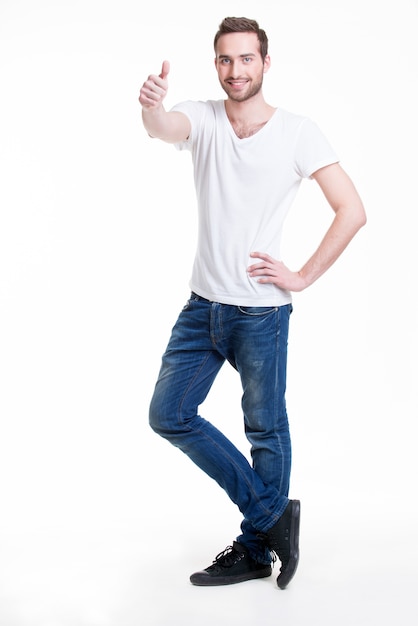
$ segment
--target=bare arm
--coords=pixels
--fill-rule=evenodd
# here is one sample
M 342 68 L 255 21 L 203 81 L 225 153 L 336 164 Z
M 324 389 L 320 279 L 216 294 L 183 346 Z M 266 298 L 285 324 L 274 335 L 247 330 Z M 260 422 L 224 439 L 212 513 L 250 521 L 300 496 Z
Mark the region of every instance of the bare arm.
M 280 261 L 275 260 L 267 254 L 262 252 L 252 252 L 251 257 L 263 260 L 250 266 L 248 270 L 250 276 L 258 278 L 259 283 L 273 283 L 279 287 L 293 291 L 301 291 L 309 286 L 328 270 L 338 258 L 358 231 L 366 222 L 366 216 L 362 202 L 351 180 L 338 163 L 322 168 L 314 173 L 313 177 L 318 183 L 335 214 L 333 221 L 316 251 L 298 272 L 291 271 Z
M 186 140 L 190 133 L 191 128 L 189 119 L 182 112 L 168 112 L 164 109 L 163 102 L 168 90 L 168 83 L 167 78 L 170 67 L 168 61 L 164 61 L 162 67 L 161 75 L 150 75 L 147 80 L 143 85 L 140 91 L 139 101 L 142 106 L 142 117 L 144 126 L 150 136 L 155 137 L 170 143 L 174 143 Z

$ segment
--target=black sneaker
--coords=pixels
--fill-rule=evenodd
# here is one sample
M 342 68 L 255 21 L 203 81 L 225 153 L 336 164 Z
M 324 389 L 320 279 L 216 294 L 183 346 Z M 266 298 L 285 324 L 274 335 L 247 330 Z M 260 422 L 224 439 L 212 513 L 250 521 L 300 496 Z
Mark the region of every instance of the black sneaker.
M 297 569 L 299 558 L 299 538 L 300 516 L 300 500 L 290 500 L 288 505 L 283 514 L 275 525 L 263 535 L 267 546 L 271 550 L 278 556 L 282 564 L 279 576 L 277 578 L 277 584 L 279 588 L 284 589 L 293 577 Z
M 234 541 L 232 546 L 227 547 L 224 551 L 217 555 L 212 565 L 201 571 L 195 573 L 190 576 L 190 580 L 192 584 L 202 586 L 228 585 L 254 579 L 267 577 L 271 575 L 272 571 L 271 565 L 259 563 L 251 558 L 246 548 L 242 545 Z

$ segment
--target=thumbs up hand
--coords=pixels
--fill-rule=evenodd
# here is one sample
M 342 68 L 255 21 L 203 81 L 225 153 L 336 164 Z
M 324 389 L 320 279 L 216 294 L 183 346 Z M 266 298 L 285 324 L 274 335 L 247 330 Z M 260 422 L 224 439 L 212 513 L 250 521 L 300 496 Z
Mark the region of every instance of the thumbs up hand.
M 148 109 L 155 109 L 161 106 L 163 101 L 167 94 L 168 88 L 168 84 L 167 77 L 170 70 L 170 64 L 166 59 L 162 64 L 161 74 L 157 75 L 150 75 L 140 90 L 139 101 L 143 108 Z

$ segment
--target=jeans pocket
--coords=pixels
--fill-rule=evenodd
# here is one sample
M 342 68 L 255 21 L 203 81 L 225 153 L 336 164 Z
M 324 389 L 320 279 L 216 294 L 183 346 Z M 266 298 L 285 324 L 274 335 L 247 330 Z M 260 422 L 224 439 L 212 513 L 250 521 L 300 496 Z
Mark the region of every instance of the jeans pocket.
M 238 310 L 245 315 L 250 316 L 266 316 L 272 313 L 277 312 L 278 307 L 270 307 L 272 306 L 266 307 L 244 306 L 238 306 Z

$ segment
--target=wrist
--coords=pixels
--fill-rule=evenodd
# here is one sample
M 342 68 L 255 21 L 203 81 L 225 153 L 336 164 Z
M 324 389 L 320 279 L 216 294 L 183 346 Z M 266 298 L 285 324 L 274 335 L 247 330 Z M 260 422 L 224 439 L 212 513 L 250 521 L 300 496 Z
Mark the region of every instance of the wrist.
M 298 281 L 300 285 L 300 291 L 304 290 L 307 288 L 314 282 L 315 278 L 314 278 L 308 274 L 304 268 L 303 268 L 297 272 L 298 280 Z

